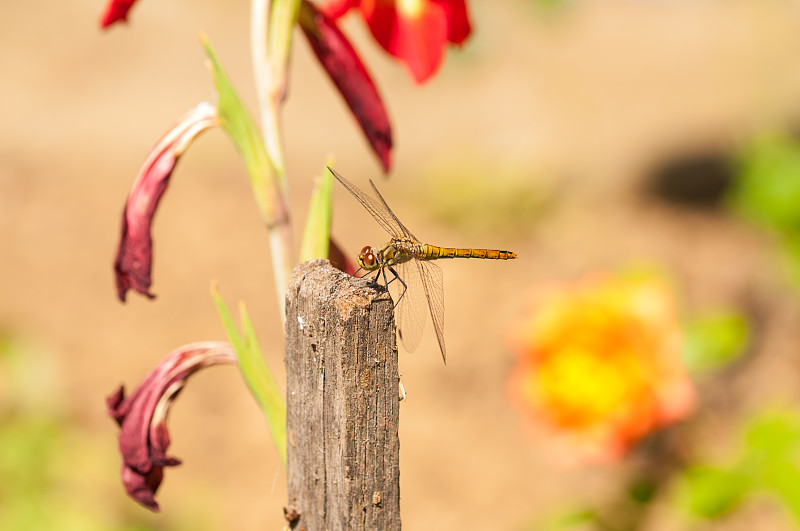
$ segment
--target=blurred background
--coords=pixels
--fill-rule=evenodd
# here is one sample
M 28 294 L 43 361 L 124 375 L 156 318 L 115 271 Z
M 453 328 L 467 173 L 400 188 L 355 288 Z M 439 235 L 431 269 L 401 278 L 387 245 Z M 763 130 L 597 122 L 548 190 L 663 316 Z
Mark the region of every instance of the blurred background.
M 351 14 L 342 25 L 371 71 L 389 110 L 396 140 L 391 175 L 385 179 L 354 121 L 297 32 L 283 126 L 297 243 L 312 184 L 330 155 L 346 177 L 363 188 L 371 177 L 406 225 L 423 240 L 442 245 L 511 249 L 520 255 L 511 262 L 457 261 L 445 264 L 447 365 L 443 367 L 430 326 L 417 352 L 399 354 L 407 398 L 401 406 L 401 517 L 407 529 L 796 529 L 800 524 L 800 475 L 796 473 L 800 388 L 800 140 L 800 2 L 787 0 L 627 1 L 499 1 L 469 3 L 473 33 L 462 49 L 450 49 L 440 73 L 422 87 L 374 43 L 360 18 Z M 197 33 L 206 32 L 245 103 L 256 110 L 248 43 L 249 7 L 246 2 L 147 0 L 134 7 L 128 24 L 103 33 L 98 23 L 105 1 L 3 3 L 0 18 L 0 109 L 0 519 L 1 529 L 276 529 L 284 526 L 285 477 L 261 415 L 233 367 L 213 368 L 194 377 L 170 413 L 171 453 L 184 463 L 168 471 L 158 496 L 163 512 L 154 516 L 127 498 L 120 483 L 115 424 L 105 413 L 104 399 L 122 382 L 131 390 L 166 353 L 188 342 L 226 338 L 208 291 L 214 279 L 228 302 L 246 301 L 268 363 L 283 379 L 282 336 L 265 234 L 253 202 L 244 166 L 228 139 L 218 130 L 203 135 L 181 159 L 155 221 L 154 302 L 132 294 L 125 305 L 117 301 L 112 273 L 122 207 L 138 169 L 157 140 L 181 114 L 214 95 Z M 688 367 L 698 397 L 692 414 L 670 428 L 668 449 L 645 444 L 615 462 L 565 468 L 553 456 L 553 438 L 514 400 L 510 388 L 520 355 L 510 342 L 541 286 L 568 285 L 587 275 L 644 266 L 667 277 L 687 345 L 698 355 Z M 333 234 L 348 253 L 386 237 L 344 191 L 337 188 Z

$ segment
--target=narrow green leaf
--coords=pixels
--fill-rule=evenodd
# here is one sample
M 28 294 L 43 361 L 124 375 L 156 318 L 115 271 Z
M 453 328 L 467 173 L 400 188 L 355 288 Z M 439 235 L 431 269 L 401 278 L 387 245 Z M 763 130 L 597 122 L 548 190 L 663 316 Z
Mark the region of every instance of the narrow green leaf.
M 286 184 L 284 179 L 275 171 L 275 167 L 268 155 L 254 120 L 241 101 L 221 66 L 206 36 L 200 36 L 211 65 L 211 70 L 218 97 L 218 108 L 221 126 L 229 136 L 244 160 L 250 179 L 254 197 L 263 221 L 269 228 L 285 222 L 288 214 L 285 205 Z
M 316 181 L 311 200 L 300 252 L 300 263 L 317 258 L 328 258 L 332 212 L 332 177 L 326 167 Z
M 264 360 L 250 319 L 244 304 L 240 304 L 240 310 L 243 334 L 239 332 L 226 305 L 215 286 L 211 286 L 211 292 L 214 302 L 229 338 L 237 354 L 239 368 L 250 390 L 264 413 L 275 445 L 283 463 L 286 464 L 286 407 L 284 398 L 272 374 Z

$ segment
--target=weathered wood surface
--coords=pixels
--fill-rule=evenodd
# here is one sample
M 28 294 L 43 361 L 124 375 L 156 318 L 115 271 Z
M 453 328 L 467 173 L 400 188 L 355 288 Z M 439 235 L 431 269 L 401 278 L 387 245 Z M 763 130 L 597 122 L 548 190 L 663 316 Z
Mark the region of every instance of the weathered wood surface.
M 377 290 L 365 280 L 353 278 L 331 267 L 327 260 L 316 260 L 299 265 L 294 271 L 286 297 L 287 448 L 288 508 L 300 514 L 294 528 L 310 531 L 335 530 L 400 530 L 399 495 L 399 412 L 397 347 L 391 300 L 385 291 Z

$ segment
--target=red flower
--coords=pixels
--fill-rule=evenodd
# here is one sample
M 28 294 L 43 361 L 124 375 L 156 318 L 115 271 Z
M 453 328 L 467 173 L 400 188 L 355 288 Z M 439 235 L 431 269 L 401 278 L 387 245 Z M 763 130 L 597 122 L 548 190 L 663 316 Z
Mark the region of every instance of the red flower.
M 330 0 L 324 7 L 325 12 L 334 17 L 340 17 L 351 8 L 358 7 L 375 38 L 385 50 L 405 63 L 418 83 L 424 82 L 436 72 L 441 65 L 447 43 L 460 44 L 467 38 L 471 30 L 465 0 Z
M 159 508 L 154 496 L 163 478 L 163 467 L 179 465 L 180 460 L 165 455 L 170 442 L 166 421 L 170 405 L 184 385 L 188 377 L 198 370 L 207 366 L 223 363 L 236 364 L 236 357 L 232 347 L 228 343 L 216 342 L 205 342 L 186 345 L 170 353 L 145 379 L 129 397 L 125 397 L 124 386 L 107 398 L 108 412 L 121 428 L 119 436 L 119 448 L 122 455 L 122 480 L 128 495 L 141 504 L 155 511 Z
M 389 170 L 392 144 L 392 135 L 390 122 L 384 105 L 368 72 L 352 46 L 336 25 L 332 18 L 319 11 L 309 1 L 303 1 L 300 8 L 299 23 L 313 50 L 321 63 L 350 108 L 368 140 L 373 150 L 379 158 L 385 171 Z
M 149 292 L 151 281 L 152 247 L 151 224 L 158 204 L 167 187 L 170 177 L 179 157 L 198 134 L 218 123 L 216 108 L 208 103 L 201 103 L 181 119 L 157 144 L 140 170 L 126 203 L 122 218 L 121 237 L 114 266 L 118 296 L 124 302 L 128 290 L 133 289 L 150 298 L 155 296 Z
M 104 13 L 101 19 L 101 27 L 106 28 L 118 21 L 126 21 L 128 12 L 132 7 L 136 0 L 111 0 L 108 4 Z
M 540 298 L 536 307 L 513 331 L 513 346 L 519 355 L 519 363 L 512 382 L 512 392 L 523 410 L 550 427 L 555 435 L 568 444 L 561 446 L 573 461 L 603 461 L 621 457 L 638 440 L 657 429 L 687 417 L 694 409 L 695 391 L 681 360 L 683 342 L 672 295 L 666 285 L 653 278 L 630 279 L 598 276 L 589 278 L 572 287 L 552 290 Z

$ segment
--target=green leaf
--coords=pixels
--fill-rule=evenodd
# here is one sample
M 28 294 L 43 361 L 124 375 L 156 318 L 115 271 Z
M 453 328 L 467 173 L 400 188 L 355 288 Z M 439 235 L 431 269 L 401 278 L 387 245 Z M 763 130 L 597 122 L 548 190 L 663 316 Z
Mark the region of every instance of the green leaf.
M 693 372 L 706 372 L 724 367 L 739 358 L 744 352 L 750 336 L 748 321 L 735 312 L 725 311 L 702 316 L 691 321 L 686 325 L 685 361 Z
M 331 173 L 326 168 L 316 181 L 311 200 L 300 252 L 300 263 L 317 258 L 327 258 L 329 253 L 330 234 L 332 213 L 332 180 Z
M 789 411 L 785 412 L 779 411 L 767 411 L 756 416 L 750 420 L 744 432 L 744 439 L 749 452 L 757 452 L 773 459 L 780 456 L 781 460 L 787 456 L 794 457 L 800 448 L 800 418 L 796 413 Z
M 797 468 L 796 459 L 790 460 L 783 460 L 771 462 L 762 467 L 761 474 L 761 479 L 764 487 L 777 496 L 778 498 L 791 514 L 797 524 L 800 524 L 800 472 Z
M 740 157 L 736 185 L 732 190 L 730 199 L 734 208 L 746 218 L 755 224 L 775 234 L 778 238 L 780 249 L 789 278 L 796 288 L 800 289 L 800 141 L 785 133 L 759 137 L 743 150 Z
M 214 285 L 211 289 L 213 299 L 229 338 L 237 354 L 239 368 L 249 388 L 265 415 L 275 445 L 284 464 L 286 463 L 286 407 L 284 398 L 272 374 L 264 360 L 257 341 L 254 328 L 244 305 L 240 303 L 240 316 L 242 324 L 242 334 L 237 328 L 226 305 Z
M 732 199 L 735 207 L 747 217 L 766 228 L 797 233 L 800 228 L 800 164 L 800 142 L 785 134 L 777 134 L 757 139 L 743 150 L 740 161 L 737 183 L 733 191 Z
M 776 495 L 799 524 L 800 522 L 800 472 L 797 467 L 798 455 L 800 448 L 800 417 L 794 411 L 767 411 L 751 419 L 744 433 L 747 451 L 743 465 L 758 482 L 759 486 Z
M 721 517 L 735 509 L 751 488 L 752 484 L 750 477 L 734 469 L 732 470 L 707 466 L 697 466 L 687 470 L 678 491 L 678 503 L 691 514 L 704 518 L 713 519 Z
M 252 116 L 245 108 L 221 66 L 206 36 L 200 36 L 211 65 L 211 70 L 218 97 L 218 109 L 221 127 L 226 131 L 244 160 L 249 176 L 255 200 L 263 221 L 269 228 L 286 222 L 288 215 L 285 201 L 286 191 L 285 179 L 275 170 L 275 166 L 269 157 Z

